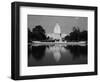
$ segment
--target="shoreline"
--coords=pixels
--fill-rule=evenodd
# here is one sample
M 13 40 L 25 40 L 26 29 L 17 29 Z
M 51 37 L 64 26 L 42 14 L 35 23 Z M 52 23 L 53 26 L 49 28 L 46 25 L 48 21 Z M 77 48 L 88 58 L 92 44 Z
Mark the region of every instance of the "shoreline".
M 63 46 L 70 45 L 74 46 L 75 45 L 82 46 L 86 46 L 87 45 L 86 41 L 82 41 L 78 42 L 34 42 L 27 44 L 32 46 L 36 46 L 39 45 L 37 46 L 48 45 L 62 45 Z

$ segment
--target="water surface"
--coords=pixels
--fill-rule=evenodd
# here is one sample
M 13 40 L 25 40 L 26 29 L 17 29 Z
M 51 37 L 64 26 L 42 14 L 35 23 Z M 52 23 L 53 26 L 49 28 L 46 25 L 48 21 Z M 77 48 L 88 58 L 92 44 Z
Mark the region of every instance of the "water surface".
M 64 45 L 66 46 L 59 44 L 55 44 L 57 45 L 37 45 L 29 46 L 28 51 L 28 65 L 29 67 L 34 66 L 43 66 L 58 65 L 72 65 L 83 64 L 87 64 L 87 46 L 83 46 L 75 45 L 74 46 L 70 45 Z

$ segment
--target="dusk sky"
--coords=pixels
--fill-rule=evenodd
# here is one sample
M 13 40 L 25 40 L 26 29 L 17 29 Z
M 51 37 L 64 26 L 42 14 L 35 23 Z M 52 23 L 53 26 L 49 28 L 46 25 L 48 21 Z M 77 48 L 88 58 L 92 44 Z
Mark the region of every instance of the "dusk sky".
M 77 17 L 63 16 L 56 16 L 42 15 L 28 15 L 28 27 L 31 31 L 33 27 L 34 28 L 36 25 L 40 25 L 45 29 L 46 33 L 53 33 L 54 28 L 57 22 L 60 26 L 61 28 L 61 33 L 66 33 L 67 34 L 71 32 L 73 27 L 74 26 L 78 26 L 82 32 L 82 30 L 87 30 L 88 22 L 88 18 L 86 17 Z

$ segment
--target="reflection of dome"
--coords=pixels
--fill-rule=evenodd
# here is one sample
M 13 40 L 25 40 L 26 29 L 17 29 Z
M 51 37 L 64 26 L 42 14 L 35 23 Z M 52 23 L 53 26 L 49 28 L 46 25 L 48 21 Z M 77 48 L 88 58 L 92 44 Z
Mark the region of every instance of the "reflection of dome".
M 50 46 L 47 50 L 46 48 L 46 53 L 51 53 L 52 51 L 52 54 L 56 62 L 60 61 L 62 55 L 60 54 L 66 52 L 66 49 L 63 47 L 59 45 L 54 45 L 56 46 Z
M 61 48 L 60 46 L 51 46 L 53 47 L 49 47 L 47 50 L 47 54 L 48 53 L 52 52 L 52 54 L 54 58 L 56 61 L 57 62 L 60 60 L 61 56 L 61 50 L 60 52 Z

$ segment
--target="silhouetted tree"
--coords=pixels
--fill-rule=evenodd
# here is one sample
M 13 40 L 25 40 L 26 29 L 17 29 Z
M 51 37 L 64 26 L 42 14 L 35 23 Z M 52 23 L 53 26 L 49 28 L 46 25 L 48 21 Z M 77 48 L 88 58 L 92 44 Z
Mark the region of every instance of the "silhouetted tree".
M 46 40 L 45 30 L 44 30 L 42 26 L 39 25 L 37 26 L 36 27 L 32 29 L 32 40 L 38 40 L 39 41 Z
M 87 31 L 82 31 L 80 35 L 81 40 L 83 41 L 87 41 L 88 36 Z
M 65 40 L 70 41 L 87 41 L 87 31 L 81 31 L 81 33 L 79 27 L 75 27 L 75 25 L 72 30 L 74 31 L 70 32 L 70 34 L 66 36 L 65 35 Z

